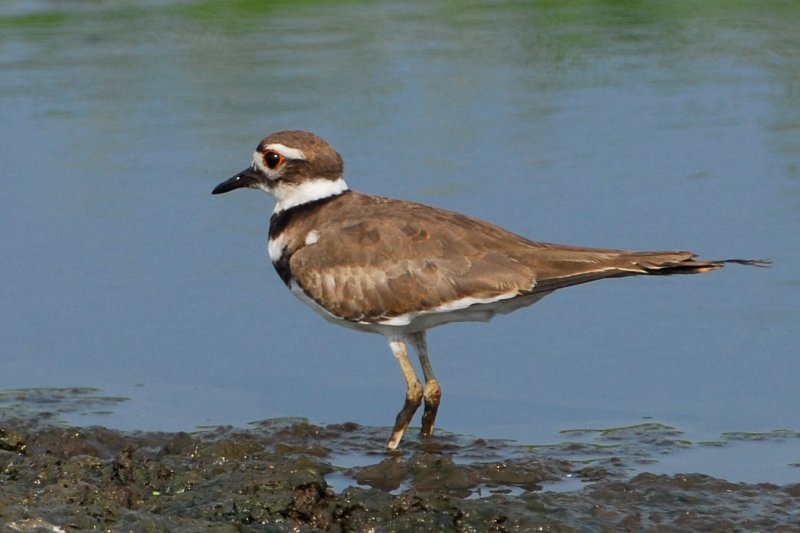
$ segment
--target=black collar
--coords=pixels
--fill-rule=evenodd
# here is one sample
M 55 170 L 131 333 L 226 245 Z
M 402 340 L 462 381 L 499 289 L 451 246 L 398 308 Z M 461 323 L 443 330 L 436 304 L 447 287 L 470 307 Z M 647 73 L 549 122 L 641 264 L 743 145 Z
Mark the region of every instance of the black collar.
M 281 234 L 294 217 L 308 214 L 321 207 L 331 201 L 343 195 L 352 192 L 348 189 L 340 193 L 309 202 L 294 206 L 276 213 L 273 213 L 270 219 L 269 238 L 272 239 Z

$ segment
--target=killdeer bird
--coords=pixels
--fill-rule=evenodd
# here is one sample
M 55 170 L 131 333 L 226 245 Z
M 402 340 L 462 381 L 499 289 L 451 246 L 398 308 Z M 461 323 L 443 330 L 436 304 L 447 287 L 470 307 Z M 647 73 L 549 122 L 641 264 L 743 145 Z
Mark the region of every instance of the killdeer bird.
M 396 419 L 387 448 L 395 450 L 424 397 L 421 435 L 431 436 L 441 395 L 426 349 L 426 330 L 455 321 L 487 321 L 494 316 L 528 306 L 558 289 L 605 278 L 645 275 L 695 274 L 718 269 L 727 263 L 767 266 L 768 260 L 696 260 L 693 253 L 685 251 L 639 252 L 559 245 L 531 241 L 492 224 L 454 212 L 415 203 L 352 192 L 343 178 L 343 159 L 324 139 L 306 131 L 282 131 L 267 136 L 257 146 L 251 166 L 214 188 L 213 195 L 244 187 L 262 189 L 277 201 L 270 220 L 268 252 L 277 273 L 293 294 L 328 320 L 347 328 L 384 335 L 401 368 L 406 382 L 406 400 Z M 409 359 L 408 343 L 416 349 L 425 382 L 424 389 Z

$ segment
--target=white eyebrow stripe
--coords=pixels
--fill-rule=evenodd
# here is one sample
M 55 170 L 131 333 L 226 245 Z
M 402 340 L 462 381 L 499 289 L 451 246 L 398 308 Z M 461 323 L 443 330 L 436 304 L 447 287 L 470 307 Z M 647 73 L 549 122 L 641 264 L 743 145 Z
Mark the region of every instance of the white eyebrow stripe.
M 262 151 L 272 150 L 282 155 L 288 159 L 302 160 L 306 160 L 307 158 L 305 154 L 302 150 L 295 148 L 289 147 L 280 143 L 271 143 L 263 147 Z

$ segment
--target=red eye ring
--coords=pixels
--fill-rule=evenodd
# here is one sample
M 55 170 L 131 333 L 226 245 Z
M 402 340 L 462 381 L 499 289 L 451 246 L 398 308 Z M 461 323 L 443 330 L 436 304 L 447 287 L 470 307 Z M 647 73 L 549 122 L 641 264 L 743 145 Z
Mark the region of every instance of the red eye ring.
M 283 155 L 276 151 L 272 150 L 267 150 L 263 155 L 263 159 L 265 166 L 271 170 L 276 169 L 284 163 L 285 159 Z

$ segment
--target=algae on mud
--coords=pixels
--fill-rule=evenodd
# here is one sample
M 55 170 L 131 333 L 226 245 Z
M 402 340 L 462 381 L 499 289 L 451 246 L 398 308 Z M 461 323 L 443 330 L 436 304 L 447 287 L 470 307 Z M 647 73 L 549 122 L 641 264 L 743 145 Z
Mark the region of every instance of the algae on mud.
M 614 456 L 600 466 L 548 456 L 511 443 L 466 439 L 447 435 L 424 442 L 408 441 L 399 452 L 383 453 L 383 429 L 348 424 L 317 426 L 298 419 L 267 420 L 246 429 L 222 427 L 191 433 L 121 432 L 100 427 L 83 428 L 49 425 L 35 419 L 0 418 L 0 527 L 13 531 L 79 531 L 97 529 L 112 531 L 372 531 L 576 531 L 612 529 L 707 530 L 754 529 L 791 532 L 800 526 L 800 484 L 783 486 L 732 483 L 699 474 L 673 476 L 644 474 L 626 480 L 629 465 Z M 572 475 L 593 481 L 572 492 L 541 491 L 542 484 Z M 362 454 L 374 464 L 343 469 L 334 465 L 334 458 L 341 453 Z M 353 485 L 336 492 L 325 478 L 335 472 L 353 479 Z M 516 489 L 516 495 L 507 495 L 509 486 Z

